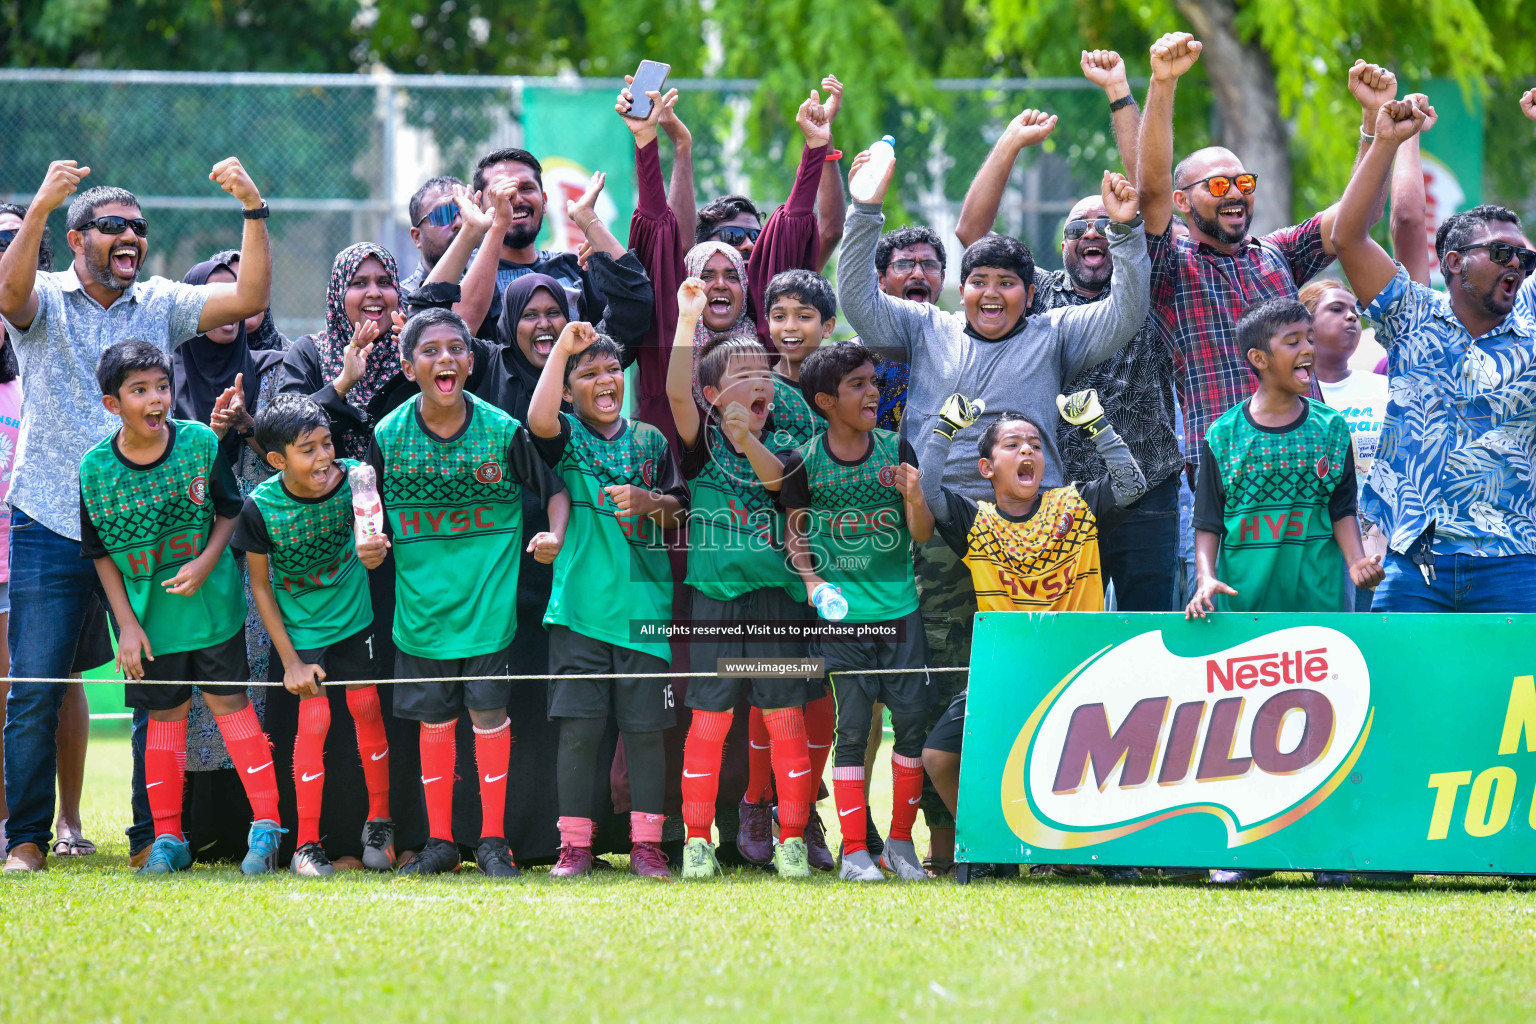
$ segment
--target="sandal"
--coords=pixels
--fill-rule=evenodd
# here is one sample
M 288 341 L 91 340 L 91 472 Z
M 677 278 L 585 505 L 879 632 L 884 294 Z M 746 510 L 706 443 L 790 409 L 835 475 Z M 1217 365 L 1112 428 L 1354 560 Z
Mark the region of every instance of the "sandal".
M 98 852 L 94 843 L 78 833 L 74 833 L 67 835 L 61 835 L 53 841 L 52 852 L 55 857 L 77 857 L 94 855 Z

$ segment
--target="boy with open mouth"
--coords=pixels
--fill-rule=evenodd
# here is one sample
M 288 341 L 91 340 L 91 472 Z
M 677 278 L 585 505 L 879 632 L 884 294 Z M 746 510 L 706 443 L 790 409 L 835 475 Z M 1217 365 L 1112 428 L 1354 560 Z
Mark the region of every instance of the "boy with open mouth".
M 505 836 L 504 821 L 512 738 L 507 709 L 510 687 L 508 651 L 516 632 L 515 604 L 524 530 L 523 489 L 537 490 L 548 503 L 552 533 L 533 537 L 528 548 L 554 553 L 568 512 L 568 499 L 540 463 L 527 430 L 514 418 L 463 390 L 474 366 L 468 327 L 457 313 L 433 308 L 415 315 L 399 337 L 402 371 L 421 388 L 420 396 L 386 416 L 378 426 L 368 458 L 379 480 L 387 532 L 395 554 L 397 596 L 393 632 L 398 677 L 424 681 L 396 684 L 394 716 L 420 722 L 420 760 L 430 835 L 419 856 L 399 868 L 401 874 L 434 874 L 458 869 L 460 858 L 452 827 L 457 721 L 467 709 L 473 724 L 481 818 L 475 862 L 489 877 L 510 878 L 519 874 Z M 359 559 L 379 558 L 366 538 L 358 538 Z

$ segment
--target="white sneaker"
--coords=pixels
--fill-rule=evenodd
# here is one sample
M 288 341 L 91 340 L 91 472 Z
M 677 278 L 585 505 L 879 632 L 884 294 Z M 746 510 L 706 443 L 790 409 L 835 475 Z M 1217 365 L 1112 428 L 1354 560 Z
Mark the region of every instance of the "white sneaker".
M 892 872 L 902 881 L 929 881 L 912 840 L 895 840 L 887 838 L 879 862 L 880 867 Z
M 867 850 L 860 850 L 844 854 L 839 874 L 840 879 L 849 881 L 868 882 L 884 881 L 886 877 Z

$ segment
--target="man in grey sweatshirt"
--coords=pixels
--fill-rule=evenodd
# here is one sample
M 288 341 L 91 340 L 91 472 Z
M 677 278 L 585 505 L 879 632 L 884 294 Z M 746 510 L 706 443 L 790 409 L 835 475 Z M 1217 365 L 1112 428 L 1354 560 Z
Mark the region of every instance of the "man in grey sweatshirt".
M 994 233 L 968 247 L 961 263 L 963 313 L 948 313 L 933 304 L 913 302 L 880 291 L 873 257 L 884 219 L 881 209 L 894 166 L 868 202 L 850 204 L 838 267 L 838 292 L 844 315 L 868 347 L 902 352 L 911 366 L 902 432 L 925 467 L 931 458 L 943 462 L 942 486 L 974 500 L 991 500 L 991 486 L 978 473 L 976 440 L 1001 411 L 1015 411 L 1043 425 L 1056 422 L 1056 395 L 1082 371 L 1115 354 L 1136 335 L 1148 314 L 1150 266 L 1135 190 L 1123 176 L 1105 172 L 1102 187 L 1114 281 L 1108 300 L 1088 305 L 1063 307 L 1029 317 L 1034 277 L 1033 258 L 1024 243 Z M 915 569 L 931 667 L 968 667 L 976 600 L 968 569 L 938 537 L 918 550 Z M 956 392 L 984 402 L 986 411 L 975 424 L 957 435 L 949 452 L 929 451 L 943 401 Z M 1043 489 L 1064 484 L 1054 431 L 1043 432 Z M 935 679 L 935 716 L 966 681 L 960 672 Z M 937 826 L 935 813 L 927 813 L 930 829 Z M 866 157 L 854 161 L 855 174 Z

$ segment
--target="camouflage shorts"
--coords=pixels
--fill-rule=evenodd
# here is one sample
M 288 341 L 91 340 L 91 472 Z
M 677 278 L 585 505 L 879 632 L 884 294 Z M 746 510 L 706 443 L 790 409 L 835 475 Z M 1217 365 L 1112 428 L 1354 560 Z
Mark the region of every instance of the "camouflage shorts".
M 920 609 L 929 650 L 928 664 L 932 668 L 969 667 L 976 602 L 970 570 L 940 537 L 936 536 L 918 549 L 914 565 Z M 968 684 L 968 673 L 936 673 L 931 678 L 932 704 L 928 710 L 927 730 L 933 728 L 952 700 Z M 929 828 L 954 828 L 953 818 L 925 775 L 922 808 Z

